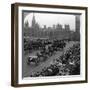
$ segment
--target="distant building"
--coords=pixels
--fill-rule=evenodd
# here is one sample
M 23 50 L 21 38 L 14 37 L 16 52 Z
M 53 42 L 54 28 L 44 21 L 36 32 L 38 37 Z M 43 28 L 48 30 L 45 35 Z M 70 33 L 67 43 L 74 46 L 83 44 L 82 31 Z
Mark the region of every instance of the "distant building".
M 29 28 L 29 24 L 27 20 L 25 23 L 25 26 L 23 27 Z
M 55 26 L 54 24 L 53 27 L 54 31 L 56 27 Z
M 75 38 L 76 40 L 80 40 L 80 15 L 76 15 L 75 18 L 76 22 L 75 20 L 76 26 Z
M 32 26 L 30 26 L 34 28 L 36 24 L 36 22 L 34 14 L 33 15 L 32 22 Z
M 32 23 L 31 27 L 34 29 L 39 29 L 39 25 L 36 21 L 35 19 L 35 15 L 33 13 Z
M 70 26 L 66 24 L 65 27 L 65 31 L 70 31 Z
M 72 34 L 72 38 L 71 39 L 75 41 L 76 39 L 76 41 L 80 41 L 80 15 L 75 15 L 75 23 L 76 27 L 75 25 L 75 32 Z
M 80 15 L 76 15 L 75 18 L 76 22 L 75 20 L 76 26 L 76 32 L 80 33 Z
M 47 29 L 46 25 L 44 25 L 43 30 L 46 31 Z
M 57 24 L 56 26 L 56 30 L 62 30 L 62 25 L 61 24 Z
M 24 26 L 25 26 L 24 35 L 31 37 L 39 38 L 43 38 L 56 39 L 70 39 L 75 40 L 73 39 L 78 40 L 80 39 L 79 31 L 80 33 L 80 16 L 75 16 L 76 22 L 75 20 L 76 24 L 76 30 L 75 31 L 71 31 L 70 26 L 69 24 L 65 24 L 63 28 L 61 24 L 52 25 L 52 27 L 47 27 L 45 24 L 43 27 L 39 27 L 41 26 L 36 22 L 35 15 L 33 14 L 31 27 L 30 28 L 27 21 Z

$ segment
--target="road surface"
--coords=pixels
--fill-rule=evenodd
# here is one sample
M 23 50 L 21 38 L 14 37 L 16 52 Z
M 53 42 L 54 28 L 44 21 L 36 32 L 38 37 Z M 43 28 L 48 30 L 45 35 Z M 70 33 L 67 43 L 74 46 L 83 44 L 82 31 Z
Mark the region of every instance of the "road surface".
M 50 57 L 45 61 L 38 64 L 40 65 L 37 66 L 27 65 L 27 59 L 30 54 L 26 55 L 24 60 L 23 63 L 23 75 L 24 77 L 28 77 L 32 74 L 38 72 L 39 72 L 45 67 L 51 66 L 50 65 L 53 61 L 53 59 L 57 59 L 55 58 L 59 57 L 64 53 L 71 47 L 74 46 L 72 45 L 78 43 L 76 42 L 70 42 L 68 43 L 67 43 L 65 48 L 61 51 L 57 51 L 55 54 Z

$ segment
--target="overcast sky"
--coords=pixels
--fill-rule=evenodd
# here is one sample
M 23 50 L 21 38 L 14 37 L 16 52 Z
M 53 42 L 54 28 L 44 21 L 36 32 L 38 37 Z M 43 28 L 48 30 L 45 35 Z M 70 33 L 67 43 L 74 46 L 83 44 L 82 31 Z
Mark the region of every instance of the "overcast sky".
M 62 24 L 63 26 L 63 28 L 65 24 L 69 24 L 70 25 L 70 29 L 73 30 L 75 30 L 75 16 L 74 15 L 62 14 L 56 14 L 42 13 L 34 13 L 35 19 L 38 24 L 42 27 L 45 25 L 48 27 L 52 27 L 53 24 L 57 25 L 58 24 Z M 33 13 L 24 13 L 24 24 L 27 20 L 29 22 L 29 26 L 31 26 L 32 22 Z

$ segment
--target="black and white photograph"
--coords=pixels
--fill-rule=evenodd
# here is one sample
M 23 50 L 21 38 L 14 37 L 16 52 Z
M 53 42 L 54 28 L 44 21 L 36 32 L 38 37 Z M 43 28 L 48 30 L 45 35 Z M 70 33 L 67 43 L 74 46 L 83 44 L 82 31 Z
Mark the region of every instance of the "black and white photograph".
M 23 43 L 23 54 L 22 69 L 22 77 L 40 77 L 59 76 L 76 75 L 80 75 L 80 14 L 72 14 L 54 13 L 42 13 L 42 11 L 38 13 L 38 12 L 23 11 L 23 31 L 22 35 Z
M 13 43 L 12 44 L 14 49 L 12 54 L 14 54 L 14 58 L 13 56 L 14 61 L 12 61 L 12 71 L 14 71 L 14 74 L 12 74 L 13 79 L 14 78 L 15 84 L 23 86 L 34 85 L 50 85 L 68 83 L 80 83 L 87 82 L 87 8 L 85 7 L 63 6 L 51 5 L 25 4 L 16 4 L 15 8 L 12 10 L 16 10 L 15 11 L 13 15 L 15 14 L 13 25 L 14 33 L 12 30 L 12 37 L 15 39 L 12 39 Z

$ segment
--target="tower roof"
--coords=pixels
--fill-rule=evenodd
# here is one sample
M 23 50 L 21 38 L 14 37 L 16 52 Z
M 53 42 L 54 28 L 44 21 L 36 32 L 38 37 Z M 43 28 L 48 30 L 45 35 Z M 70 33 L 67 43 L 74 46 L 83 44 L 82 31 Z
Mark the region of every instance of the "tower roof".
M 36 23 L 35 16 L 33 12 L 32 22 L 32 26 L 34 26 Z

